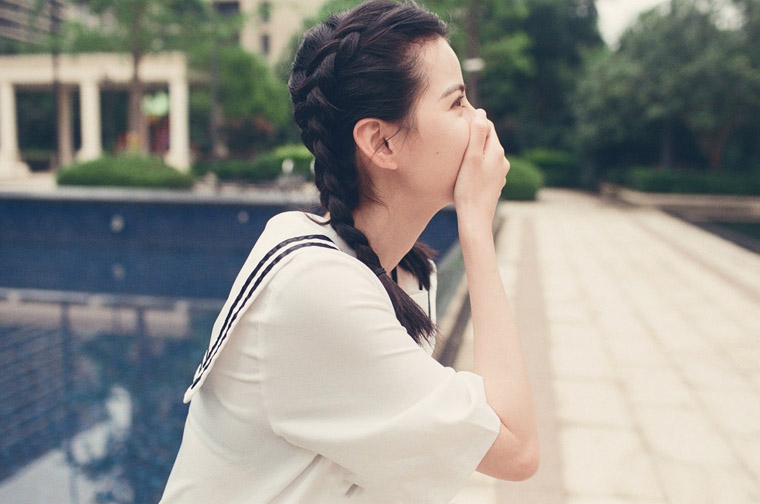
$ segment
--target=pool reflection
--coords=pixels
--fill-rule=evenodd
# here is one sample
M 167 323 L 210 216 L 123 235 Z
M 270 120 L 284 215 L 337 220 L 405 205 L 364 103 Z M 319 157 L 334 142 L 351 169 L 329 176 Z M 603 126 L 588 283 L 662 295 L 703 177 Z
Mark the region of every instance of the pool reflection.
M 166 196 L 158 199 L 88 199 L 90 195 L 38 197 L 30 195 L 0 197 L 0 367 L 0 503 L 33 504 L 155 503 L 159 499 L 180 443 L 187 407 L 180 401 L 206 346 L 216 316 L 238 270 L 269 217 L 293 206 L 237 199 L 229 200 Z M 457 240 L 455 214 L 451 208 L 438 214 L 421 238 L 443 257 Z M 440 276 L 440 287 L 456 284 Z M 446 292 L 439 288 L 439 311 Z
M 57 495 L 55 502 L 62 502 L 67 494 L 70 502 L 154 503 L 159 499 L 179 445 L 187 409 L 180 399 L 204 349 L 219 306 L 195 306 L 182 302 L 157 308 L 148 304 L 145 299 L 120 299 L 118 304 L 104 305 L 97 299 L 88 303 L 48 302 L 36 308 L 50 313 L 41 321 L 49 327 L 25 327 L 11 324 L 0 327 L 0 360 L 4 369 L 0 416 L 3 434 L 0 440 L 0 502 L 49 502 L 47 494 Z M 0 320 L 6 322 L 43 303 L 29 300 L 6 301 L 0 310 Z M 57 481 L 65 483 L 54 490 L 39 488 Z M 56 328 L 51 322 L 53 311 L 58 313 L 60 322 Z

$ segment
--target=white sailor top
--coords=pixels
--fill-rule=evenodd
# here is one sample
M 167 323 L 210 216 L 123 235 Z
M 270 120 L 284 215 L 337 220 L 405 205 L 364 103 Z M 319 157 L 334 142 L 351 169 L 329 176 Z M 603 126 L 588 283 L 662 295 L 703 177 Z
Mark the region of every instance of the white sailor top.
M 464 485 L 497 436 L 500 421 L 487 402 L 481 377 L 443 367 L 430 356 L 430 350 L 417 346 L 397 320 L 387 293 L 374 273 L 354 257 L 351 250 L 330 227 L 314 221 L 322 218 L 300 212 L 286 212 L 271 219 L 248 257 L 215 324 L 208 349 L 184 398 L 191 401 L 181 446 L 160 504 L 369 503 L 447 503 Z M 434 291 L 421 290 L 410 274 L 401 274 L 398 283 L 434 317 Z

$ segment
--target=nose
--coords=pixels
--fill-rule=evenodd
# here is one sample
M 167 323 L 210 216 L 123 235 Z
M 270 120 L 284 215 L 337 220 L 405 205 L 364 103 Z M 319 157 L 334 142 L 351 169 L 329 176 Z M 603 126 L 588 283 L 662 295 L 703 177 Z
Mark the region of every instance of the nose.
M 476 109 L 469 102 L 466 102 L 465 110 L 464 114 L 466 119 L 470 122 L 475 115 Z
M 486 113 L 484 109 L 480 108 L 476 109 L 468 102 L 465 111 L 465 116 L 468 121 L 472 121 L 476 116 L 481 115 L 486 118 Z

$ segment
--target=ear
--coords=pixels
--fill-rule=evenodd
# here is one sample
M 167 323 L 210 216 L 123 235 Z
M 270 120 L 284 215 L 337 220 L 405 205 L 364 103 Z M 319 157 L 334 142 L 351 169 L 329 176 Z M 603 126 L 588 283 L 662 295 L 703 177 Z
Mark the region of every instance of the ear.
M 363 118 L 357 122 L 354 127 L 353 134 L 354 140 L 357 147 L 357 155 L 360 155 L 373 164 L 381 168 L 394 170 L 398 168 L 395 153 L 391 148 L 388 139 L 395 132 L 395 127 L 385 121 L 374 118 Z

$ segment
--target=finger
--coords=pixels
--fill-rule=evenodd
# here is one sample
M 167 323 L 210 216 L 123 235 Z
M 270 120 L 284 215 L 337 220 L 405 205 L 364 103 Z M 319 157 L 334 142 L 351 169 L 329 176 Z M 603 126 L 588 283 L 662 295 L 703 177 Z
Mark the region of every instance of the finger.
M 470 122 L 470 136 L 467 151 L 468 156 L 473 157 L 482 158 L 484 154 L 486 142 L 487 139 L 491 130 L 490 121 L 487 120 L 485 112 L 483 109 L 478 109 Z
M 489 131 L 484 148 L 486 156 L 493 156 L 493 159 L 504 158 L 505 152 L 496 133 L 494 123 L 488 120 L 489 126 Z

